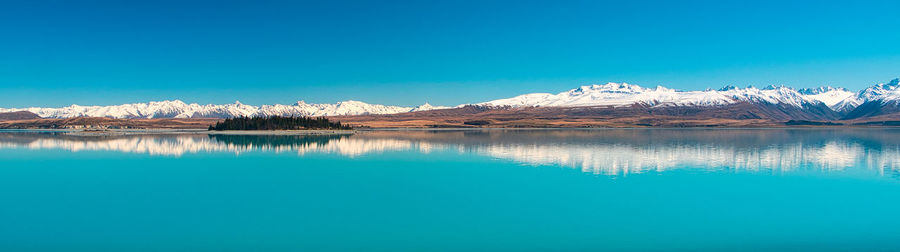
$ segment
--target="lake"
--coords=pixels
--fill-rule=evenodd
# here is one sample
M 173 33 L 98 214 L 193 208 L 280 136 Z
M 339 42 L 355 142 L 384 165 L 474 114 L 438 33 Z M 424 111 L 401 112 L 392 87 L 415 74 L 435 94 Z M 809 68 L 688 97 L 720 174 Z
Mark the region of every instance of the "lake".
M 900 250 L 900 133 L 900 129 L 683 129 L 497 130 L 399 130 L 365 131 L 352 135 L 312 136 L 263 136 L 190 134 L 118 136 L 76 136 L 60 132 L 0 131 L 0 250 L 5 251 L 543 251 L 600 250 L 631 251 L 779 251 L 814 250 L 819 251 Z

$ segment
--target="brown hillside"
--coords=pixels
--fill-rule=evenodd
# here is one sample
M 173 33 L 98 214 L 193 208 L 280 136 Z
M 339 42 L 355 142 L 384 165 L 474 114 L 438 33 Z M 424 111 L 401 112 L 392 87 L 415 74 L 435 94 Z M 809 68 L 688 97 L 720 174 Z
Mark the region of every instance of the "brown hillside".
M 0 120 L 19 120 L 36 119 L 40 119 L 41 117 L 31 112 L 25 111 L 17 111 L 19 112 L 14 112 L 0 113 Z

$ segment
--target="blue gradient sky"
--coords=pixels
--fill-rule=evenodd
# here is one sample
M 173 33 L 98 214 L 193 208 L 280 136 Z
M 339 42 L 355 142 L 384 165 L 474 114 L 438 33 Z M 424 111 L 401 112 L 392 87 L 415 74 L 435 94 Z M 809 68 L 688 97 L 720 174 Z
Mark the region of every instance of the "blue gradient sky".
M 815 1 L 748 1 L 740 4 L 723 1 L 446 1 L 335 1 L 311 2 L 289 1 L 144 1 L 5 1 L 0 4 L 0 107 L 58 106 L 76 103 L 101 105 L 169 99 L 201 103 L 229 103 L 238 100 L 250 104 L 292 103 L 298 100 L 329 103 L 349 99 L 385 104 L 414 105 L 425 103 L 451 105 L 500 98 L 531 92 L 559 92 L 589 83 L 626 82 L 647 86 L 663 85 L 679 89 L 718 88 L 727 84 L 744 85 L 783 84 L 798 87 L 832 85 L 858 89 L 900 76 L 900 19 L 895 15 L 900 6 L 896 1 L 847 3 Z

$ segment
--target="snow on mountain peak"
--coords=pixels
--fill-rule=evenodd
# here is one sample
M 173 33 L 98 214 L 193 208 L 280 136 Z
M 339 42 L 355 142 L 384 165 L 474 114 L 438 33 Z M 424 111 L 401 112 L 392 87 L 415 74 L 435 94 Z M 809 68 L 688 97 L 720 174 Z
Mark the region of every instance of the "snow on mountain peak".
M 727 91 L 737 89 L 737 87 L 733 85 L 727 85 L 717 90 L 718 91 Z M 705 90 L 708 91 L 712 91 L 710 90 Z
M 805 95 L 815 95 L 824 93 L 837 91 L 844 92 L 852 92 L 844 88 L 840 88 L 829 86 L 820 86 L 822 87 L 812 88 L 807 88 L 799 89 L 798 92 Z
M 627 83 L 613 83 L 584 85 L 577 88 L 555 94 L 547 93 L 534 93 L 480 103 L 476 105 L 523 107 L 537 106 L 558 107 L 609 106 L 617 107 L 638 104 L 646 106 L 719 106 L 741 102 L 775 104 L 782 104 L 803 108 L 812 105 L 822 104 L 838 112 L 847 112 L 868 101 L 900 102 L 900 79 L 894 79 L 886 83 L 877 84 L 856 93 L 846 89 L 826 86 L 796 90 L 782 85 L 769 85 L 761 89 L 751 86 L 741 88 L 729 85 L 717 90 L 708 89 L 700 91 L 682 91 L 659 86 L 649 88 Z M 52 108 L 0 109 L 0 112 L 27 111 L 49 118 L 64 118 L 84 116 L 95 117 L 130 118 L 189 118 L 212 117 L 217 118 L 260 115 L 269 116 L 277 115 L 286 116 L 330 116 L 345 115 L 390 114 L 451 108 L 426 104 L 414 107 L 406 107 L 371 104 L 354 100 L 348 100 L 330 104 L 311 104 L 301 100 L 291 105 L 267 105 L 257 106 L 242 104 L 239 100 L 231 104 L 217 105 L 212 104 L 202 105 L 194 103 L 188 104 L 180 100 L 166 100 L 143 103 L 126 104 L 111 106 L 84 106 L 75 104 L 66 107 Z
M 541 93 L 525 94 L 510 98 L 478 103 L 482 105 L 524 107 L 522 106 L 545 106 L 566 107 L 589 106 L 628 106 L 634 104 L 642 104 L 652 106 L 709 106 L 731 104 L 737 102 L 742 102 L 776 104 L 784 104 L 801 108 L 812 105 L 822 104 L 838 112 L 847 112 L 868 101 L 895 102 L 900 103 L 900 78 L 884 83 L 875 85 L 859 92 L 854 92 L 844 88 L 826 86 L 796 90 L 784 85 L 769 85 L 761 89 L 749 85 L 745 88 L 740 88 L 733 85 L 729 85 L 717 90 L 689 91 L 680 91 L 660 86 L 651 89 L 632 84 L 620 83 L 595 84 L 581 87 L 557 94 Z
M 823 87 L 801 89 L 797 91 L 809 99 L 821 102 L 833 110 L 840 112 L 848 112 L 863 102 L 857 98 L 857 93 L 851 91 L 844 88 L 838 88 L 830 86 L 821 86 Z
M 814 101 L 807 99 L 793 89 L 783 86 L 773 86 L 763 89 L 758 89 L 751 86 L 743 89 L 730 86 L 717 90 L 691 91 L 680 91 L 661 86 L 651 89 L 627 83 L 608 83 L 603 85 L 596 85 L 584 86 L 557 94 L 540 93 L 521 95 L 516 97 L 491 101 L 480 104 L 482 105 L 505 106 L 519 107 L 524 106 L 544 106 L 565 107 L 588 106 L 626 106 L 634 104 L 643 104 L 651 106 L 707 106 L 724 105 L 742 101 L 753 102 L 765 102 L 774 104 L 785 103 L 797 106 L 803 106 Z
M 179 100 L 166 100 L 143 103 L 126 104 L 110 106 L 83 106 L 75 104 L 67 107 L 55 108 L 40 108 L 4 109 L 0 108 L 0 112 L 27 111 L 37 114 L 42 117 L 47 118 L 96 117 L 104 117 L 128 119 L 137 118 L 222 118 L 259 115 L 266 116 L 326 116 L 349 115 L 378 114 L 389 114 L 447 108 L 429 105 L 412 108 L 406 107 L 380 105 L 351 100 L 339 102 L 334 104 L 310 104 L 300 101 L 293 105 L 284 105 L 278 104 L 257 106 L 244 104 L 238 101 L 231 104 L 217 105 L 213 104 L 201 105 L 195 103 L 187 104 Z
M 883 102 L 896 101 L 900 100 L 900 79 L 894 79 L 887 83 L 880 83 L 862 90 L 858 95 L 858 100 L 870 101 L 874 101 L 879 100 Z
M 520 95 L 515 97 L 478 103 L 480 105 L 523 107 L 530 106 L 568 107 L 589 106 L 629 106 L 635 104 L 642 104 L 650 106 L 709 106 L 730 104 L 738 102 L 777 104 L 784 104 L 801 108 L 812 105 L 822 104 L 838 112 L 847 112 L 868 101 L 895 102 L 900 104 L 900 79 L 894 79 L 886 83 L 876 84 L 857 93 L 844 88 L 826 86 L 796 90 L 784 85 L 768 85 L 761 89 L 750 85 L 745 88 L 740 88 L 733 85 L 729 85 L 717 90 L 689 91 L 680 91 L 660 86 L 653 88 L 645 88 L 638 85 L 623 83 L 616 83 L 596 84 L 584 86 L 556 94 L 544 93 L 536 93 Z
M 434 106 L 430 104 L 427 102 L 426 102 L 422 105 L 417 106 L 410 111 L 411 112 L 424 111 L 442 109 L 448 109 L 453 107 L 441 106 Z

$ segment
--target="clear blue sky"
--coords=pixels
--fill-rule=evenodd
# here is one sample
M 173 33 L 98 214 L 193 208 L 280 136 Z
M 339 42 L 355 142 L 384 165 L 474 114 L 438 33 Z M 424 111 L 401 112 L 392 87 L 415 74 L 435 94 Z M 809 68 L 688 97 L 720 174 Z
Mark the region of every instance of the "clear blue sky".
M 649 86 L 662 85 L 679 89 L 718 88 L 727 84 L 744 85 L 784 84 L 797 87 L 809 87 L 827 84 L 857 89 L 900 76 L 900 5 L 894 1 L 873 2 L 769 1 L 700 1 L 332 1 L 310 2 L 292 1 L 3 1 L 0 5 L 0 107 L 59 106 L 76 103 L 101 105 L 169 99 L 201 103 L 229 103 L 238 100 L 250 104 L 292 103 L 298 100 L 329 103 L 349 99 L 393 105 L 417 105 L 426 101 L 444 106 L 502 98 L 528 92 L 559 92 L 590 83 L 626 82 Z

